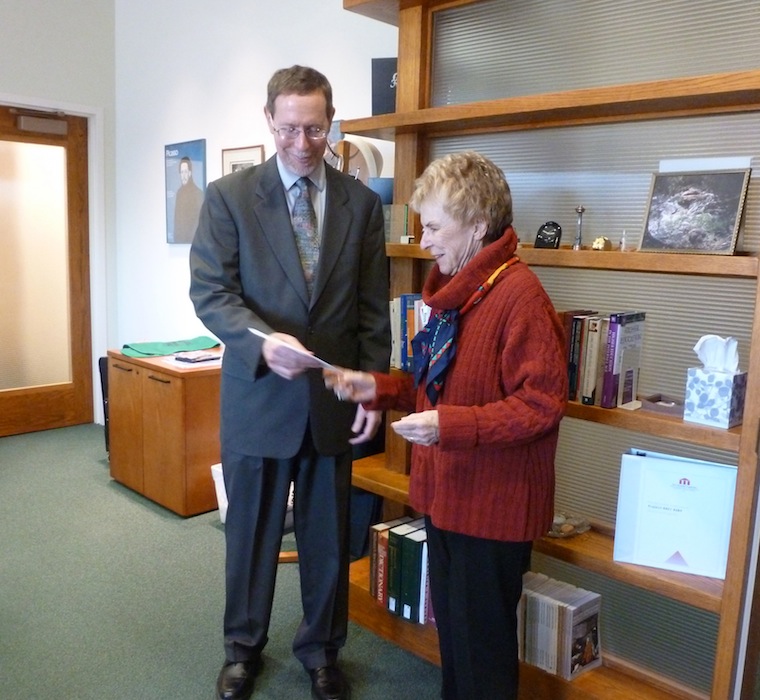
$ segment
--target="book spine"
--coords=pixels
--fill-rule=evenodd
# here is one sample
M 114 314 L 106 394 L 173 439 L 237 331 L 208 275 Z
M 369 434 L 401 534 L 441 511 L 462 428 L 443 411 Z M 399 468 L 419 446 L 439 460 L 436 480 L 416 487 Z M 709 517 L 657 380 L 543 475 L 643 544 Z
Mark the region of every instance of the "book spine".
M 402 568 L 401 550 L 403 534 L 398 532 L 394 528 L 389 531 L 388 541 L 387 562 L 387 607 L 389 611 L 400 616 L 400 600 Z
M 413 367 L 413 355 L 411 342 L 415 333 L 415 311 L 414 306 L 416 300 L 421 298 L 421 294 L 417 293 L 406 293 L 401 295 L 400 300 L 401 344 L 401 368 L 405 371 L 412 371 Z
M 636 400 L 644 330 L 645 312 L 636 312 L 627 315 L 621 322 L 615 370 L 618 380 L 617 404 L 621 406 L 630 402 Z
M 608 340 L 609 322 L 609 316 L 603 316 L 601 322 L 601 326 L 599 334 L 599 346 L 597 362 L 597 373 L 595 383 L 594 401 L 593 405 L 597 406 L 601 406 L 601 400 L 603 387 L 605 364 L 605 357 Z
M 417 621 L 421 624 L 426 623 L 430 613 L 429 609 L 430 603 L 428 545 L 427 541 L 423 541 L 422 547 L 420 571 L 419 606 Z
M 401 615 L 404 619 L 416 621 L 419 615 L 419 609 L 420 605 L 419 594 L 421 576 L 422 546 L 423 539 L 418 534 L 418 530 L 408 536 L 404 537 L 401 543 L 401 577 L 399 602 Z
M 389 301 L 389 307 L 391 326 L 391 359 L 390 363 L 393 368 L 401 369 L 401 327 L 400 304 L 400 298 L 397 297 Z
M 568 388 L 569 392 L 568 399 L 572 401 L 576 400 L 578 383 L 579 355 L 581 343 L 581 327 L 582 329 L 581 317 L 573 316 L 570 345 L 570 356 L 568 368 Z
M 582 370 L 580 398 L 583 405 L 593 405 L 595 397 L 597 373 L 602 322 L 602 319 L 598 317 L 590 317 L 587 321 L 586 348 L 585 357 Z
M 601 407 L 606 408 L 616 408 L 617 388 L 614 373 L 614 365 L 617 348 L 617 340 L 619 328 L 619 314 L 613 314 L 610 316 L 604 360 L 604 369 L 602 386 Z
M 377 564 L 378 540 L 379 532 L 377 528 L 373 526 L 370 530 L 369 554 L 370 558 L 370 569 L 369 590 L 370 594 L 373 598 L 377 598 Z
M 378 534 L 377 551 L 376 584 L 376 600 L 385 607 L 387 607 L 388 555 L 388 545 L 389 531 L 383 531 Z

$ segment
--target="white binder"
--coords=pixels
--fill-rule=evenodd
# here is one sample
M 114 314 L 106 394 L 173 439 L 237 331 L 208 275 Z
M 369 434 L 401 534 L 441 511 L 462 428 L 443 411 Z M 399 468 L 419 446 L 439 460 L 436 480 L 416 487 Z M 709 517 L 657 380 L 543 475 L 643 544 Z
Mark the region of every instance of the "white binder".
M 622 456 L 613 557 L 617 561 L 724 579 L 732 518 L 737 470 L 735 466 L 686 458 L 638 449 L 632 449 Z

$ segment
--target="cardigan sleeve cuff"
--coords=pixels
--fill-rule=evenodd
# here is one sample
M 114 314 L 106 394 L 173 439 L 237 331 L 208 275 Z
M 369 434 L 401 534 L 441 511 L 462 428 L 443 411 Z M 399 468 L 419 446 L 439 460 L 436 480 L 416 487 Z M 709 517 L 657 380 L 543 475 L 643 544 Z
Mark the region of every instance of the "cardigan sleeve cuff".
M 472 407 L 443 405 L 437 407 L 439 423 L 439 447 L 443 450 L 473 449 L 477 444 L 477 420 Z
M 371 372 L 376 382 L 376 398 L 372 401 L 361 404 L 367 410 L 389 410 L 414 411 L 414 398 L 415 394 L 412 377 L 407 375 L 401 376 L 376 372 Z

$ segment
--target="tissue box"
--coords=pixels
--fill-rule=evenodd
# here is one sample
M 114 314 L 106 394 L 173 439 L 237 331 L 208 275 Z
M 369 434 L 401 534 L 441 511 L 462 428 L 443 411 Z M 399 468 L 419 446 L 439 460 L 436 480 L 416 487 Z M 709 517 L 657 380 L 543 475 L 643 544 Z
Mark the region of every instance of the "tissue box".
M 684 420 L 718 428 L 728 428 L 741 424 L 743 415 L 747 376 L 746 372 L 733 373 L 720 371 L 708 370 L 702 367 L 688 369 L 687 374 L 686 393 L 684 403 Z

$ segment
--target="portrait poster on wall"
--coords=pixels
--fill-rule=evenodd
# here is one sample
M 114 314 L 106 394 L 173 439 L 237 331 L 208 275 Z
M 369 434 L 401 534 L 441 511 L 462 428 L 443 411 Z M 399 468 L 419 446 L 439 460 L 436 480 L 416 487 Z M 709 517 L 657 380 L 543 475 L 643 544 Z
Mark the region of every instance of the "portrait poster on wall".
M 185 142 L 172 144 L 165 146 L 165 179 L 166 201 L 166 239 L 169 244 L 191 244 L 197 225 L 206 185 L 206 139 Z

